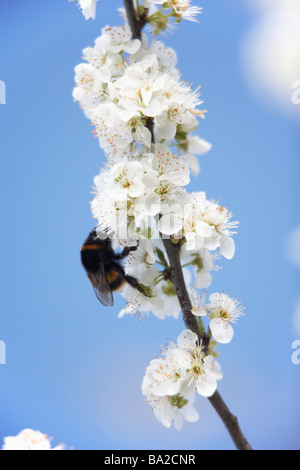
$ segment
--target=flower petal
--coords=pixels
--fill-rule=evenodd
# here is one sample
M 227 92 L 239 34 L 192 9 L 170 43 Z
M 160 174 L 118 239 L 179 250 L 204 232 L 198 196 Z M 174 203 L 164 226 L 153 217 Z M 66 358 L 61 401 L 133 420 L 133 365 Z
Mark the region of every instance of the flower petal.
M 234 335 L 234 331 L 232 327 L 229 322 L 227 322 L 219 318 L 215 318 L 210 321 L 210 328 L 212 332 L 212 334 L 215 340 L 219 343 L 224 344 L 228 344 L 232 339 Z
M 213 395 L 215 392 L 217 388 L 217 380 L 210 374 L 202 374 L 197 380 L 196 387 L 199 394 L 205 397 L 209 397 Z
M 220 249 L 223 256 L 227 259 L 232 259 L 235 253 L 235 244 L 233 239 L 229 236 L 225 234 L 224 234 L 221 239 L 220 242 Z

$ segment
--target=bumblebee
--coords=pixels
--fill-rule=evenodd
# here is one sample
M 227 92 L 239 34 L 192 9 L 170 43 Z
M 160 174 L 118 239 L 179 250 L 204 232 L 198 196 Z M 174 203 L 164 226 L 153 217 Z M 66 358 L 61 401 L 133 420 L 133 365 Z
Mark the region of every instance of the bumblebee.
M 142 287 L 135 278 L 126 274 L 120 261 L 129 255 L 129 253 L 137 250 L 138 246 L 130 247 L 125 247 L 120 254 L 115 253 L 113 248 L 111 239 L 103 231 L 103 239 L 98 237 L 95 229 L 89 235 L 81 249 L 81 262 L 93 287 L 98 300 L 105 306 L 113 306 L 113 292 L 117 290 L 127 283 L 140 292 L 146 295 Z

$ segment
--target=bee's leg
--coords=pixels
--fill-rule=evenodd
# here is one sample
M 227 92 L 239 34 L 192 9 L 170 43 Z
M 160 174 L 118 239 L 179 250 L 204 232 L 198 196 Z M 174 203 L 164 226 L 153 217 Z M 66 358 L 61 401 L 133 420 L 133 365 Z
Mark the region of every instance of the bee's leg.
M 135 288 L 144 295 L 147 296 L 143 288 L 134 277 L 127 275 L 125 275 L 124 278 L 126 282 L 134 288 Z
M 125 258 L 132 252 L 136 251 L 138 249 L 139 243 L 135 246 L 127 247 L 126 246 L 123 250 L 121 254 L 117 254 L 115 255 L 115 259 L 117 259 L 121 260 Z

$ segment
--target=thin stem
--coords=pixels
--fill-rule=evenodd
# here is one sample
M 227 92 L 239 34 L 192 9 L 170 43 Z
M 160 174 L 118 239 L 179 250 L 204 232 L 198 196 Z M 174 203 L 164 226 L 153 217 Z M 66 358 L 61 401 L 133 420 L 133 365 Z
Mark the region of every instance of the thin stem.
M 190 262 L 188 263 L 187 263 L 183 265 L 180 266 L 183 268 L 184 268 L 192 265 L 193 263 L 194 262 Z
M 186 327 L 196 334 L 201 345 L 201 343 L 207 352 L 210 339 L 209 335 L 201 334 L 198 322 L 192 311 L 192 304 L 188 293 L 183 274 L 180 258 L 180 244 L 174 244 L 170 238 L 166 239 L 162 238 L 162 240 L 168 256 L 171 273 L 171 281 L 175 288 L 176 292 L 182 311 L 184 320 Z M 223 422 L 238 450 L 252 450 L 252 448 L 243 434 L 239 425 L 237 417 L 232 414 L 225 403 L 218 391 L 217 390 L 209 400 Z M 141 19 L 137 19 L 133 3 L 133 0 L 124 0 L 125 7 L 129 24 L 131 28 L 133 39 L 141 39 L 142 30 L 146 22 L 146 18 Z M 148 117 L 146 127 L 150 130 L 152 137 L 152 142 L 154 145 L 154 120 Z
M 157 260 L 154 262 L 156 263 L 165 268 L 167 267 L 161 262 Z
M 150 22 L 156 19 L 166 18 L 172 16 L 171 14 L 164 15 L 162 14 L 165 9 L 162 9 L 162 10 L 156 13 L 155 13 L 148 17 L 148 21 Z
M 138 17 L 140 16 L 140 5 L 139 0 L 136 0 L 137 9 Z

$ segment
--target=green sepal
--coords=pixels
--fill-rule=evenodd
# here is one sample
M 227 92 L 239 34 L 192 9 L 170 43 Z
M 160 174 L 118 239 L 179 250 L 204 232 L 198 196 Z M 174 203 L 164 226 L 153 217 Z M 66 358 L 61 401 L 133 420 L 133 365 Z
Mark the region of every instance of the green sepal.
M 177 395 L 173 396 L 170 397 L 170 401 L 171 405 L 179 409 L 181 409 L 186 405 L 188 404 L 188 400 L 187 399 L 183 397 L 178 393 Z

